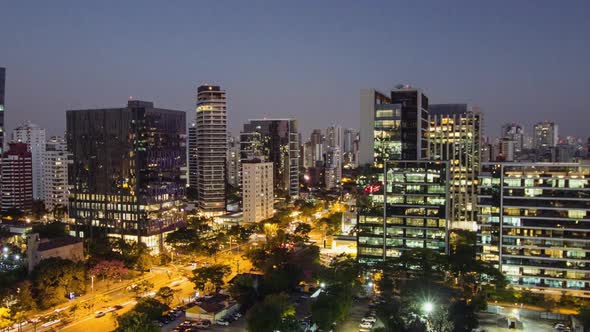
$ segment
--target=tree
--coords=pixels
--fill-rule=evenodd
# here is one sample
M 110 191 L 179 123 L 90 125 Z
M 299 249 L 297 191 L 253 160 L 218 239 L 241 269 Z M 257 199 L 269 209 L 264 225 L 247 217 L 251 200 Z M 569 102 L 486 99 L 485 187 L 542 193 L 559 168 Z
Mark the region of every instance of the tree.
M 115 330 L 115 332 L 159 332 L 160 328 L 152 323 L 152 321 L 146 314 L 132 310 L 116 318 L 117 320 L 118 326 Z
M 32 286 L 30 281 L 24 281 L 19 283 L 12 288 L 13 294 L 15 294 L 15 299 L 14 303 L 10 307 L 11 311 L 16 312 L 21 312 L 28 311 L 36 309 L 36 304 L 32 292 Z
M 32 213 L 34 218 L 38 220 L 43 218 L 44 215 L 48 212 L 45 208 L 45 204 L 43 200 L 34 200 L 32 206 Z
M 72 316 L 75 321 L 76 318 L 76 312 L 78 312 L 80 308 L 80 305 L 77 303 L 73 303 L 75 304 L 71 305 L 69 309 Z
M 4 307 L 0 307 L 0 330 L 6 329 L 13 325 L 13 321 L 12 321 L 10 313 L 10 309 Z
M 69 292 L 73 292 L 77 294 L 84 294 L 86 285 L 86 272 L 83 264 L 59 258 L 50 258 L 41 261 L 34 269 L 32 275 L 33 295 L 34 293 L 38 306 L 42 309 L 46 309 L 66 301 L 66 297 Z
M 474 330 L 479 325 L 478 321 L 473 305 L 468 305 L 465 301 L 462 300 L 452 303 L 449 309 L 449 318 L 453 323 L 454 328 L 453 329 L 454 332 L 469 332 Z
M 198 268 L 193 270 L 193 276 L 191 280 L 195 285 L 195 289 L 200 290 L 205 290 L 210 286 L 215 290 L 219 289 L 224 283 L 224 277 L 231 272 L 230 266 L 219 264 Z
M 154 298 L 147 297 L 139 299 L 133 310 L 137 312 L 145 314 L 148 318 L 152 320 L 156 320 L 160 318 L 164 312 L 170 309 L 170 307 Z
M 166 305 L 170 305 L 172 303 L 175 293 L 173 289 L 167 286 L 165 286 L 160 288 L 156 294 L 156 297 L 162 300 L 162 302 L 166 304 Z
M 50 223 L 44 224 L 37 224 L 33 225 L 31 232 L 34 233 L 38 233 L 41 238 L 50 238 L 48 239 L 63 237 L 68 235 L 66 228 L 66 224 L 59 221 L 55 221 Z
M 352 304 L 352 294 L 350 286 L 344 285 L 335 285 L 327 287 L 326 292 L 322 292 L 318 297 L 316 301 L 312 303 L 311 310 L 312 318 L 321 330 L 329 330 L 331 325 L 335 322 L 343 319 L 347 317 Z
M 118 260 L 103 260 L 98 263 L 89 271 L 91 275 L 101 278 L 101 277 L 105 280 L 115 280 L 120 279 L 128 273 L 128 269 L 125 267 L 123 262 Z
M 141 297 L 142 295 L 146 293 L 154 287 L 154 284 L 147 280 L 142 280 L 137 283 L 132 285 L 129 289 L 134 293 L 137 298 Z
M 277 330 L 284 331 L 293 331 L 291 330 L 283 329 L 284 325 L 292 325 L 289 323 L 295 314 L 295 310 L 292 304 L 290 304 L 288 295 L 281 293 L 268 295 L 263 301 L 256 304 L 246 315 L 248 331 L 255 332 L 272 332 Z
M 141 252 L 137 257 L 134 266 L 135 269 L 142 272 L 149 271 L 153 265 L 154 264 L 154 260 L 152 256 L 148 253 L 146 252 Z
M 311 225 L 304 223 L 299 223 L 295 229 L 293 233 L 294 237 L 294 242 L 299 243 L 304 243 L 308 241 L 309 241 L 309 233 L 310 233 L 312 229 Z
M 233 299 L 235 299 L 240 305 L 242 311 L 246 311 L 253 306 L 259 297 L 260 296 L 258 286 L 258 281 L 251 275 L 247 275 L 243 274 L 241 275 L 237 275 L 231 284 L 228 290 Z

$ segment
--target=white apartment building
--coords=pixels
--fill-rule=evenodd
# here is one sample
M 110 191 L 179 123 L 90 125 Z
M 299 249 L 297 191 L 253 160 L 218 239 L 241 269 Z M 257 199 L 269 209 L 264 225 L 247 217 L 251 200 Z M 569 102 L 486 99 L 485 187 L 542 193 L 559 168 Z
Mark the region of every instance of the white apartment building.
M 45 152 L 44 163 L 45 199 L 44 197 L 45 207 L 48 211 L 52 211 L 57 207 L 63 207 L 67 208 L 68 204 L 69 191 L 68 182 L 68 164 L 72 162 L 70 155 L 67 150 L 67 145 L 63 137 L 53 136 L 47 142 Z
M 273 162 L 264 162 L 259 159 L 254 159 L 242 163 L 242 189 L 243 211 L 244 222 L 258 222 L 273 216 L 273 202 L 274 198 L 273 187 Z
M 30 122 L 27 122 L 14 129 L 12 136 L 12 141 L 28 144 L 28 149 L 31 153 L 32 167 L 33 193 L 33 198 L 36 200 L 41 200 L 45 198 L 44 189 L 45 184 L 43 179 L 44 173 L 43 159 L 45 154 L 46 136 L 45 130 L 37 125 Z

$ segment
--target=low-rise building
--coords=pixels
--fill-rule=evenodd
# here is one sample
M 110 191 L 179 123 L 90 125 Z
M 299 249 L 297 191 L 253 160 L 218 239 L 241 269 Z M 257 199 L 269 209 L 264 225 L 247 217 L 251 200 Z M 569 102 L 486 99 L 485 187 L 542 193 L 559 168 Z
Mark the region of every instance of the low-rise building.
M 195 305 L 186 310 L 186 320 L 209 320 L 213 325 L 219 320 L 239 310 L 239 304 L 236 302 L 231 300 L 229 296 L 218 293 L 209 297 L 204 297 L 197 301 Z
M 83 240 L 79 238 L 68 236 L 52 239 L 41 239 L 38 233 L 34 233 L 28 235 L 27 242 L 27 250 L 28 268 L 29 272 L 33 270 L 35 266 L 45 259 L 57 257 L 58 258 L 67 259 L 76 262 L 80 262 L 84 260 L 84 255 Z

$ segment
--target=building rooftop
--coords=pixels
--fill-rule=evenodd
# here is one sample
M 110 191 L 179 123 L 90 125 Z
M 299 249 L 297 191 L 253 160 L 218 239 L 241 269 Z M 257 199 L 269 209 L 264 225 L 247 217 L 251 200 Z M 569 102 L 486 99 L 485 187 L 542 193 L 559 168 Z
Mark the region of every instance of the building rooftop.
M 61 247 L 75 244 L 83 241 L 82 239 L 70 236 L 64 236 L 66 237 L 62 237 L 54 239 L 47 240 L 40 242 L 38 247 L 38 251 L 44 251 L 53 249 Z

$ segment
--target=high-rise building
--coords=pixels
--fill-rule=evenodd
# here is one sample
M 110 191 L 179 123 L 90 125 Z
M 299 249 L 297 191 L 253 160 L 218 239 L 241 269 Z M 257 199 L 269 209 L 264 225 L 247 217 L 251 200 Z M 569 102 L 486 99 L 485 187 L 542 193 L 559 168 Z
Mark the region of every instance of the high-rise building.
M 227 110 L 226 91 L 217 86 L 209 85 L 198 86 L 197 93 L 196 113 L 197 181 L 197 195 L 198 207 L 206 214 L 220 214 L 226 210 L 226 167 L 227 133 Z
M 449 207 L 449 193 L 448 189 L 449 175 L 449 163 L 445 161 L 389 161 L 387 165 L 387 180 L 384 181 L 383 172 L 376 172 L 377 181 L 368 184 L 364 191 L 369 193 L 369 199 L 367 203 L 359 206 L 357 242 L 358 258 L 360 262 L 369 262 L 383 260 L 389 257 L 399 257 L 403 251 L 415 248 L 429 248 L 444 254 L 448 251 Z
M 195 195 L 197 193 L 198 181 L 197 173 L 198 171 L 198 165 L 197 142 L 197 132 L 196 123 L 193 122 L 189 125 L 188 130 L 188 139 L 187 150 L 188 178 L 187 183 L 189 188 L 194 191 Z
M 384 156 L 390 160 L 422 160 L 428 158 L 427 132 L 428 128 L 428 98 L 418 89 L 404 86 L 391 92 L 391 98 L 373 89 L 361 91 L 361 119 L 360 142 L 360 164 L 370 164 L 382 162 Z
M 340 148 L 336 146 L 328 148 L 326 155 L 325 172 L 326 179 L 325 180 L 325 188 L 329 190 L 340 186 L 342 177 L 342 158 Z
M 68 166 L 72 163 L 71 156 L 67 149 L 67 145 L 65 141 L 62 137 L 54 136 L 47 141 L 46 146 L 44 160 L 44 171 L 45 193 L 44 203 L 47 210 L 52 211 L 57 208 L 67 209 L 68 205 L 69 190 L 68 181 Z
M 344 149 L 344 143 L 343 130 L 341 126 L 337 126 L 333 125 L 334 126 L 331 126 L 326 129 L 326 133 L 325 142 L 327 149 L 336 147 L 340 149 L 341 153 Z
M 292 198 L 298 197 L 299 189 L 299 146 L 297 124 L 296 119 L 260 119 L 258 120 L 249 120 L 243 127 L 240 137 L 240 146 L 241 160 L 244 161 L 254 158 L 260 158 L 273 163 L 275 194 L 280 197 L 290 196 Z
M 358 134 L 358 132 L 354 129 L 350 128 L 346 128 L 345 130 L 344 128 L 343 139 L 343 153 L 346 153 L 353 152 L 355 139 L 356 141 Z
M 430 125 L 428 131 L 428 140 L 431 160 L 442 160 L 450 162 L 449 172 L 450 178 L 449 182 L 451 207 L 449 213 L 453 228 L 476 230 L 477 179 L 481 156 L 482 124 L 482 113 L 475 107 L 471 107 L 466 104 L 431 104 L 429 110 Z
M 478 256 L 481 260 L 493 263 L 504 273 L 509 283 L 515 288 L 555 295 L 567 295 L 590 297 L 590 273 L 588 244 L 590 240 L 590 164 L 572 163 L 520 163 L 483 163 L 480 175 L 479 195 Z
M 533 148 L 538 150 L 543 149 L 552 148 L 556 146 L 558 142 L 558 125 L 552 122 L 545 121 L 534 125 L 533 142 Z
M 259 158 L 242 162 L 242 188 L 243 212 L 244 222 L 258 222 L 272 217 L 274 209 L 273 204 L 274 200 L 273 187 L 273 163 L 261 161 Z
M 12 141 L 14 141 L 27 144 L 28 148 L 31 153 L 32 163 L 33 189 L 33 198 L 36 200 L 41 200 L 45 199 L 44 165 L 44 161 L 46 142 L 46 135 L 45 130 L 37 125 L 30 122 L 27 122 L 13 129 L 12 137 Z
M 240 146 L 239 139 L 228 135 L 228 146 L 226 158 L 227 158 L 226 164 L 227 166 L 227 180 L 229 184 L 235 188 L 241 187 L 241 182 L 240 175 L 241 171 L 240 152 Z
M 522 126 L 516 123 L 507 123 L 502 126 L 501 130 L 501 134 L 500 138 L 509 140 L 514 142 L 514 150 L 516 157 L 520 154 L 525 147 L 524 130 Z
M 0 156 L 4 150 L 5 128 L 4 120 L 5 116 L 5 83 L 6 71 L 4 67 L 0 67 Z
M 184 200 L 186 182 L 182 170 L 186 164 L 185 134 L 186 130 L 186 112 L 156 108 L 151 102 L 130 100 L 125 108 L 74 110 L 67 111 L 67 145 L 73 161 L 68 170 L 70 188 L 69 213 L 75 224 L 74 230 L 79 237 L 92 237 L 98 233 L 133 241 L 141 241 L 157 253 L 162 247 L 165 234 L 175 229 L 183 220 L 180 207 Z
M 516 145 L 517 145 L 516 141 L 504 138 L 499 141 L 498 146 L 499 158 L 503 161 L 509 162 L 515 160 L 516 150 Z
M 313 159 L 312 162 L 312 166 L 315 166 L 318 161 L 324 162 L 324 138 L 321 129 L 313 129 L 310 139 Z
M 9 144 L 9 149 L 3 153 L 1 165 L 1 187 L 2 195 L 1 200 L 2 210 L 6 212 L 11 209 L 17 209 L 27 213 L 32 211 L 33 198 L 32 163 L 31 153 L 28 149 L 27 144 L 13 142 Z

